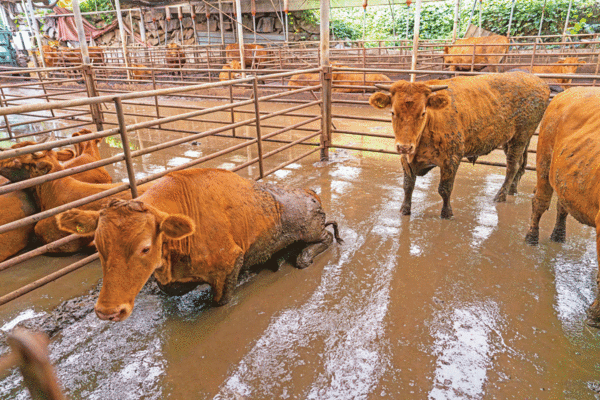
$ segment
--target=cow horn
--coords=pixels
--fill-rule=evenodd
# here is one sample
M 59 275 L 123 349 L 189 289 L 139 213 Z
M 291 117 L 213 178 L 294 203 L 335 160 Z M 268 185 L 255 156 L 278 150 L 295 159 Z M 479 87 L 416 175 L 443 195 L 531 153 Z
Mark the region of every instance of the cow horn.
M 430 85 L 432 86 L 428 86 L 432 92 L 433 92 L 446 89 L 448 88 L 448 85 Z
M 378 88 L 386 91 L 390 91 L 391 87 L 391 85 L 375 84 L 374 86 Z

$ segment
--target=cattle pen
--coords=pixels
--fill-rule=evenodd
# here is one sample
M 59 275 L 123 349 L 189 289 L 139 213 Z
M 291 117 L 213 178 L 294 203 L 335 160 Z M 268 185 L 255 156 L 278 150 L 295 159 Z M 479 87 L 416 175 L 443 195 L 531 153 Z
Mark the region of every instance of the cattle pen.
M 367 101 L 374 88 L 366 74 L 385 74 L 393 80 L 412 78 L 421 81 L 482 74 L 473 56 L 467 71 L 446 71 L 442 49 L 452 43 L 423 42 L 417 47 L 399 42 L 330 50 L 326 66 L 315 43 L 273 47 L 263 66 L 241 70 L 243 78 L 218 80 L 228 57 L 223 46 L 183 46 L 186 63 L 165 67 L 166 49 L 124 48 L 107 50 L 101 64 L 0 71 L 0 115 L 3 120 L 0 161 L 102 138 L 100 161 L 0 186 L 0 196 L 104 166 L 119 184 L 106 191 L 55 207 L 0 226 L 0 235 L 120 192 L 138 196 L 138 187 L 174 171 L 196 166 L 226 168 L 250 179 L 300 186 L 313 184 L 331 216 L 347 224 L 341 228 L 347 244 L 333 249 L 306 271 L 255 272 L 241 279 L 239 298 L 232 307 L 208 309 L 206 289 L 175 300 L 158 297 L 152 288 L 145 288 L 133 320 L 115 328 L 95 321 L 89 304 L 101 272 L 97 253 L 90 249 L 65 257 L 49 257 L 50 253 L 78 239 L 76 234 L 31 247 L 0 263 L 0 319 L 7 326 L 19 319 L 44 318 L 50 332 L 60 334 L 52 347 L 59 377 L 73 398 L 114 396 L 129 391 L 132 398 L 361 398 L 388 398 L 398 393 L 407 398 L 460 398 L 540 396 L 582 398 L 598 391 L 597 371 L 598 336 L 581 321 L 594 290 L 595 264 L 591 229 L 570 226 L 569 243 L 562 248 L 546 243 L 539 252 L 522 245 L 535 174 L 526 174 L 523 191 L 507 204 L 494 206 L 489 195 L 501 184 L 502 149 L 460 169 L 455 202 L 458 216 L 452 221 L 437 220 L 439 201 L 431 174 L 415 190 L 420 203 L 411 218 L 400 217 L 401 170 L 388 113 L 371 109 Z M 537 73 L 541 78 L 573 80 L 563 86 L 599 86 L 599 37 L 591 35 L 558 42 L 532 40 L 512 43 L 499 66 L 505 69 L 553 65 L 562 57 L 576 57 L 577 73 Z M 15 373 L 0 381 L 0 398 L 13 398 L 23 391 Z M 318 79 L 296 88 L 287 85 L 292 75 L 317 73 Z M 203 382 L 186 382 L 188 364 L 202 372 Z M 31 140 L 37 144 L 11 149 L 13 143 Z M 85 127 L 95 132 L 77 137 L 70 136 Z M 218 350 L 230 346 L 242 350 L 229 352 Z M 467 335 L 483 347 L 461 339 Z M 116 344 L 109 343 L 114 336 L 123 338 Z M 575 377 L 565 379 L 564 367 Z M 528 152 L 535 154 L 535 137 Z M 89 332 L 77 339 L 78 329 Z M 535 170 L 532 156 L 527 169 Z M 52 314 L 59 305 L 60 316 Z

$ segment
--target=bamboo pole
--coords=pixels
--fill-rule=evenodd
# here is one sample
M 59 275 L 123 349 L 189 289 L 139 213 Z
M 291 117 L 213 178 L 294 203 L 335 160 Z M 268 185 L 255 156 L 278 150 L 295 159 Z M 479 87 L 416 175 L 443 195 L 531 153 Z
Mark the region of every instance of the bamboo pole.
M 79 2 L 79 0 L 72 0 L 73 12 L 78 36 L 81 55 L 83 64 L 90 64 L 90 59 L 88 49 L 82 18 Z
M 542 28 L 544 20 L 544 15 L 546 7 L 547 0 L 544 0 L 544 4 L 543 5 L 541 17 L 539 26 L 538 35 L 539 37 L 541 34 Z
M 566 39 L 567 32 L 570 16 L 572 5 L 573 0 L 570 0 L 567 14 L 564 28 L 561 42 L 565 42 L 565 37 Z
M 120 0 L 114 0 L 117 16 L 118 24 L 120 32 L 121 42 L 124 60 L 124 63 L 127 69 L 127 75 L 129 80 L 131 80 L 131 72 L 129 69 L 129 64 L 127 54 L 126 39 L 124 26 L 122 17 L 121 10 Z
M 508 27 L 507 32 L 507 36 L 509 39 L 511 32 L 511 28 L 513 19 L 515 4 L 516 4 L 516 0 L 512 0 L 511 10 Z
M 224 20 L 222 6 L 222 0 L 218 0 L 219 14 L 219 19 L 220 27 L 219 25 L 220 30 L 221 40 L 223 46 L 225 45 L 224 30 Z
M 460 0 L 455 0 L 454 16 L 453 31 L 452 39 L 452 43 L 455 43 L 457 38 L 457 34 L 459 18 L 460 4 Z
M 420 26 L 420 21 L 422 0 L 416 0 L 415 19 L 414 31 L 413 42 L 413 50 L 411 66 L 411 70 L 416 70 L 418 53 L 419 42 Z M 410 81 L 415 83 L 416 78 L 416 74 L 412 73 Z
M 238 41 L 240 56 L 240 64 L 242 67 L 242 75 L 241 73 L 242 78 L 246 78 L 245 69 L 244 44 L 242 20 L 241 4 L 241 0 L 235 0 L 236 13 L 238 33 Z

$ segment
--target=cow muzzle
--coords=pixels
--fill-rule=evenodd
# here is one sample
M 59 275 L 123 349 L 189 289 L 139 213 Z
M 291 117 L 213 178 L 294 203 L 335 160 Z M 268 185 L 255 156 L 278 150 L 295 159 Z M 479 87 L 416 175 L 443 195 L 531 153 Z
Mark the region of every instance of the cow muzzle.
M 132 307 L 126 304 L 122 304 L 114 308 L 110 309 L 106 309 L 96 304 L 95 308 L 95 312 L 98 318 L 102 320 L 109 320 L 115 322 L 124 321 L 131 313 Z
M 406 155 L 412 154 L 414 151 L 414 146 L 412 145 L 404 145 L 397 143 L 396 144 L 396 149 L 399 154 Z

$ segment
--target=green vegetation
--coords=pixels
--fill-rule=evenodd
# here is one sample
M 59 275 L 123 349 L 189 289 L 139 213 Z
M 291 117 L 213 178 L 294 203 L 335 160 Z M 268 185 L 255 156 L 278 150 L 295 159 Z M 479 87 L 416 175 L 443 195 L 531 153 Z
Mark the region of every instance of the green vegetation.
M 362 39 L 363 29 L 363 15 L 365 26 L 365 40 L 383 40 L 392 38 L 395 29 L 397 37 L 404 38 L 408 30 L 408 37 L 412 38 L 414 22 L 414 4 L 409 8 L 404 4 L 394 6 L 394 20 L 392 18 L 389 6 L 368 7 L 365 16 L 361 8 L 332 9 L 331 16 L 332 33 L 339 39 Z M 454 1 L 423 3 L 420 29 L 422 39 L 446 39 L 452 37 L 454 7 Z M 517 0 L 515 7 L 511 31 L 512 36 L 537 35 L 543 7 L 543 0 Z M 575 0 L 572 7 L 569 26 L 569 33 L 587 33 L 600 32 L 600 5 L 597 0 Z M 507 31 L 512 2 L 511 0 L 482 0 L 482 28 L 505 36 Z M 547 0 L 542 31 L 543 35 L 562 34 L 570 0 Z M 461 4 L 459 30 L 461 34 L 465 32 L 474 1 L 466 1 Z M 477 26 L 479 19 L 479 10 L 477 6 L 471 23 Z M 310 20 L 318 20 L 319 12 L 313 10 Z
M 80 2 L 80 8 L 81 12 L 104 11 L 110 11 L 114 9 L 111 0 L 85 0 Z M 107 13 L 98 15 L 108 24 L 114 20 L 116 16 L 114 13 Z M 85 17 L 89 22 L 94 22 L 90 16 L 86 15 Z

